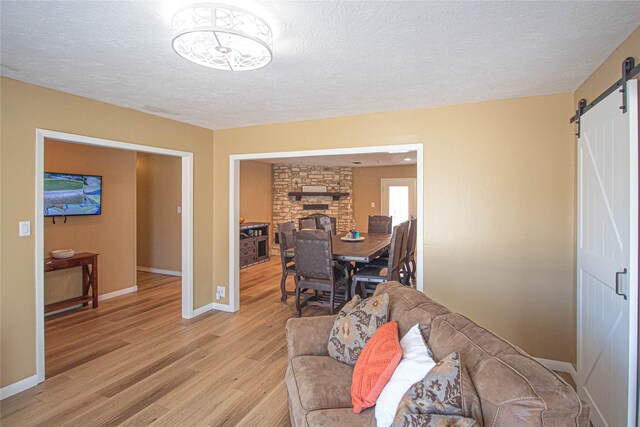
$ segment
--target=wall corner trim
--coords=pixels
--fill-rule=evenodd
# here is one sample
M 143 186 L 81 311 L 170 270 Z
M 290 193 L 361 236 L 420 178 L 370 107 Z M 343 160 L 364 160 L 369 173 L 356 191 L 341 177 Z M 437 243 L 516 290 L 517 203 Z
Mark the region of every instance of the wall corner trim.
M 233 312 L 233 311 L 230 306 L 231 305 L 226 304 L 214 303 L 209 303 L 199 308 L 194 310 L 193 315 L 193 317 L 196 317 L 207 312 L 212 310 L 216 310 L 226 312 Z
M 548 368 L 555 371 L 564 372 L 570 374 L 574 381 L 576 383 L 577 374 L 576 370 L 573 365 L 569 362 L 560 361 L 534 357 L 535 360 L 544 365 Z
M 0 389 L 0 401 L 5 399 L 37 385 L 38 383 L 38 375 L 33 375 L 17 382 L 6 386 Z

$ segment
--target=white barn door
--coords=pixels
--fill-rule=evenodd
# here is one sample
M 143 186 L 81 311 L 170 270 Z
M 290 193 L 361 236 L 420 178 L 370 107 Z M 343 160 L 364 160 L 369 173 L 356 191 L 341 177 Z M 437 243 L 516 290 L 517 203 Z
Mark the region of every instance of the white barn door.
M 578 393 L 591 405 L 591 419 L 594 426 L 635 426 L 637 377 L 638 239 L 638 101 L 637 81 L 632 80 L 627 83 L 627 112 L 623 114 L 620 108 L 622 97 L 617 90 L 592 108 L 581 117 L 581 131 L 578 143 L 577 303 L 578 341 L 577 366 Z

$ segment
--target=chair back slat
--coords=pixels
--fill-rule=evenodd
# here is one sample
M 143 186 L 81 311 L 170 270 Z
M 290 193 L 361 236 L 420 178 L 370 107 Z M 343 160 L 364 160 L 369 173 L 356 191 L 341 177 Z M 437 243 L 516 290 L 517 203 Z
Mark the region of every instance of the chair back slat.
M 368 233 L 379 233 L 390 234 L 392 231 L 392 216 L 374 215 L 376 216 L 368 216 Z
M 401 224 L 404 224 L 403 233 L 403 238 L 400 249 L 399 258 L 401 266 L 405 259 L 408 251 L 409 238 L 411 233 L 410 226 L 410 221 L 406 221 Z
M 408 243 L 407 248 L 407 261 L 411 260 L 415 256 L 417 237 L 417 219 L 413 218 L 410 222 L 409 231 Z
M 302 230 L 295 233 L 295 257 L 296 275 L 306 278 L 329 280 L 333 280 L 333 257 L 331 236 L 330 233 L 320 230 Z
M 294 248 L 294 234 L 295 230 L 293 221 L 279 224 L 278 229 L 278 235 L 280 255 L 283 272 L 287 269 L 287 264 L 291 261 L 291 257 L 286 255 L 286 251 L 289 249 Z
M 409 222 L 407 221 L 399 224 L 394 227 L 390 244 L 389 255 L 389 259 L 387 267 L 387 273 L 386 280 L 399 280 L 400 273 L 400 269 L 404 256 L 403 248 L 405 237 L 407 233 Z
M 278 227 L 278 236 L 280 247 L 285 250 L 289 249 L 294 247 L 294 236 L 295 226 L 293 222 L 289 221 L 290 222 L 281 223 Z

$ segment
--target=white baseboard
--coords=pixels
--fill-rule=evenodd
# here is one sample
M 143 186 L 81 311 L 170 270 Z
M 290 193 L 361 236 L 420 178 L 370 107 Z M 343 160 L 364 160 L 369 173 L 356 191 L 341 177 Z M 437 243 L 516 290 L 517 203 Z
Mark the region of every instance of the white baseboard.
M 570 362 L 566 362 L 535 357 L 534 359 L 544 365 L 548 368 L 555 371 L 564 372 L 570 374 L 575 383 L 577 376 L 577 372 L 573 366 Z
M 21 392 L 37 385 L 38 381 L 37 374 L 32 376 L 24 379 L 15 383 L 6 386 L 0 389 L 0 400 L 5 399 Z
M 134 287 L 127 288 L 98 296 L 98 301 L 108 300 L 108 299 L 127 294 L 137 292 L 137 286 L 132 286 Z M 51 312 L 45 314 L 45 317 L 72 310 L 77 308 L 82 307 L 82 303 L 74 306 L 67 307 Z
M 119 290 L 98 296 L 98 301 L 108 300 L 109 299 L 123 295 L 131 293 L 137 292 L 138 288 L 137 285 L 132 287 Z
M 135 268 L 139 271 L 152 273 L 181 277 L 182 273 L 179 271 L 168 270 L 162 269 L 153 268 L 149 267 L 138 266 Z
M 193 317 L 196 317 L 202 314 L 211 310 L 217 310 L 227 312 L 232 312 L 231 308 L 228 304 L 210 303 L 209 303 L 193 311 Z
M 45 313 L 45 317 L 51 316 L 57 314 L 72 310 L 82 307 L 82 304 L 78 304 L 73 306 L 67 307 L 57 310 L 51 312 Z

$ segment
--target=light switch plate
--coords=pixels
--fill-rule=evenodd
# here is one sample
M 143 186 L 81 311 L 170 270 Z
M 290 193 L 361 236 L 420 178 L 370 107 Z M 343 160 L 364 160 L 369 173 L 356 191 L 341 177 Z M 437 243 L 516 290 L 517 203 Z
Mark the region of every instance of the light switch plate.
M 19 224 L 19 235 L 20 237 L 29 236 L 31 235 L 30 228 L 30 221 L 20 221 Z
M 375 202 L 371 202 L 371 208 L 375 208 Z
M 178 206 L 177 209 L 177 213 L 180 214 L 182 213 L 182 209 L 181 206 Z

